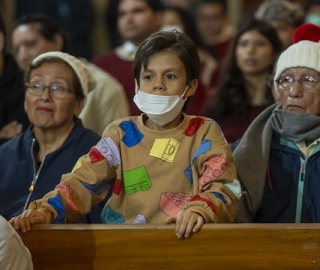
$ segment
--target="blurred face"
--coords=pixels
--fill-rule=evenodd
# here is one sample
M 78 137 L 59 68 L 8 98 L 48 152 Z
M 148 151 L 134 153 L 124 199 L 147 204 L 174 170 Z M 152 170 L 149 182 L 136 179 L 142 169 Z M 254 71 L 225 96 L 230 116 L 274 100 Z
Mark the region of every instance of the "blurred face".
M 187 75 L 182 61 L 177 57 L 175 53 L 169 52 L 165 52 L 163 53 L 159 53 L 151 57 L 147 68 L 142 67 L 140 78 L 140 90 L 146 93 L 158 95 L 162 95 L 169 96 L 176 95 L 181 96 L 184 92 L 186 88 Z M 188 97 L 194 94 L 197 86 L 197 80 L 193 80 L 188 88 L 185 93 L 184 97 Z
M 136 45 L 138 45 L 151 34 L 159 30 L 161 23 L 161 13 L 154 13 L 144 0 L 121 0 L 119 4 L 118 11 L 118 18 L 117 23 L 120 34 L 124 40 L 128 40 L 132 42 Z
M 32 24 L 27 24 L 18 26 L 12 33 L 12 48 L 18 64 L 22 70 L 26 70 L 31 62 L 39 55 L 46 52 L 53 51 L 60 51 L 62 47 L 60 40 L 62 39 L 57 37 L 54 41 L 48 41 L 38 33 L 39 25 L 36 23 Z
M 248 31 L 242 34 L 239 39 L 236 46 L 236 52 L 235 50 L 237 64 L 239 68 L 243 73 L 248 75 L 259 74 L 269 72 L 270 67 L 274 60 L 273 51 L 272 45 L 268 39 L 255 30 L 251 30 L 253 31 Z
M 53 98 L 47 87 L 40 96 L 35 96 L 26 91 L 25 102 L 25 109 L 31 123 L 34 124 L 35 128 L 44 129 L 57 129 L 65 127 L 68 128 L 74 125 L 73 116 L 78 116 L 82 109 L 82 102 L 77 100 L 75 93 L 69 93 L 66 98 Z M 33 84 L 37 83 L 47 86 L 55 85 L 71 89 L 73 89 L 72 71 L 69 67 L 62 63 L 44 63 L 38 68 L 32 71 L 30 75 L 30 79 L 28 83 Z
M 168 10 L 163 13 L 162 24 L 162 26 L 179 26 L 182 30 L 184 27 L 183 22 L 181 20 L 179 16 L 176 11 L 170 10 Z
M 288 47 L 293 43 L 293 35 L 296 28 L 292 25 L 284 21 L 280 20 L 275 20 L 269 22 L 272 27 L 277 31 L 278 36 L 281 41 L 283 49 L 284 50 Z
M 197 27 L 200 34 L 204 40 L 207 40 L 216 36 L 220 34 L 223 28 L 223 27 L 227 22 L 227 18 L 222 6 L 218 4 L 201 4 L 198 8 L 196 17 Z
M 318 83 L 315 84 L 314 88 L 310 89 L 304 88 L 302 84 L 296 81 L 295 81 L 290 89 L 278 89 L 283 110 L 286 111 L 300 114 L 307 113 L 311 113 L 316 115 L 320 115 L 320 84 Z M 281 75 L 280 78 L 292 77 L 295 80 L 299 80 L 306 77 L 310 76 L 317 80 L 320 80 L 320 73 L 312 69 L 303 67 L 296 67 L 285 70 Z

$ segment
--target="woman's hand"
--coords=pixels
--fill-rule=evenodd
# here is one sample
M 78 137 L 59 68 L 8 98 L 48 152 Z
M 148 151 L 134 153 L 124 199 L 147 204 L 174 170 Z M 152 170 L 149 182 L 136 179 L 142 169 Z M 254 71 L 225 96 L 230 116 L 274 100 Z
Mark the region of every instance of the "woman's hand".
M 176 224 L 175 232 L 178 238 L 184 238 L 182 237 L 188 238 L 192 232 L 194 233 L 199 231 L 203 225 L 204 224 L 204 220 L 202 216 L 194 212 L 187 210 L 182 210 L 176 215 L 172 217 L 168 217 L 166 221 L 167 224 L 174 223 Z
M 15 230 L 19 230 L 19 229 L 24 233 L 31 230 L 31 225 L 36 224 L 43 224 L 47 223 L 45 214 L 41 211 L 35 210 L 25 210 L 22 214 L 16 217 L 11 218 L 9 222 L 14 228 Z

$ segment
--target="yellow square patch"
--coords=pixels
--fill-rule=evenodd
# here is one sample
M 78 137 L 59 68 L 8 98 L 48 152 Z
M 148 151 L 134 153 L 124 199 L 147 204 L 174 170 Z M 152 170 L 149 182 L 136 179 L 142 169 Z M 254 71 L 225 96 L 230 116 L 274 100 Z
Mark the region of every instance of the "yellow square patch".
M 172 138 L 168 139 L 156 139 L 149 154 L 149 155 L 163 160 L 169 162 L 173 162 L 181 143 L 178 141 Z

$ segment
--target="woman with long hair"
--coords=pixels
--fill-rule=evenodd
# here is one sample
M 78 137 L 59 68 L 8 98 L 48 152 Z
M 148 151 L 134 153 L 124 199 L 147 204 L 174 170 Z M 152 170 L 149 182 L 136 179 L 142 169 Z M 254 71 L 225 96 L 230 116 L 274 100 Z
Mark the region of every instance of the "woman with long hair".
M 277 58 L 281 51 L 281 43 L 275 30 L 267 23 L 251 18 L 242 23 L 235 37 L 229 52 L 229 57 L 226 62 L 222 73 L 220 85 L 209 106 L 208 111 L 208 115 L 217 121 L 225 135 L 226 139 L 231 143 L 241 137 L 249 125 L 258 114 L 271 104 L 275 102 L 272 92 L 272 86 L 267 83 L 273 70 Z

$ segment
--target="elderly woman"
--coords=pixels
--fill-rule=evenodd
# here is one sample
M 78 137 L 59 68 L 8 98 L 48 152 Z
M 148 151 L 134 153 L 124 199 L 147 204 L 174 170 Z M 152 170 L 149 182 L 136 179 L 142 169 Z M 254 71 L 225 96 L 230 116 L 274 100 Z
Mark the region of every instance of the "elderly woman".
M 248 129 L 234 151 L 234 157 L 239 177 L 243 185 L 243 192 L 237 216 L 236 222 L 305 222 L 320 222 L 320 198 L 319 194 L 320 186 L 320 97 L 320 43 L 302 39 L 305 32 L 309 32 L 308 25 L 304 25 L 295 33 L 300 34 L 300 41 L 292 45 L 280 55 L 275 75 L 275 89 L 279 92 L 281 102 L 268 108 L 258 116 Z M 320 35 L 314 39 L 320 41 Z
M 25 110 L 31 123 L 30 127 L 25 132 L 4 144 L 0 148 L 0 173 L 1 177 L 0 186 L 0 214 L 7 219 L 20 214 L 28 207 L 29 202 L 41 198 L 59 183 L 61 175 L 70 171 L 80 156 L 86 153 L 99 141 L 100 137 L 92 131 L 83 127 L 78 117 L 83 107 L 86 94 L 94 87 L 96 82 L 92 75 L 81 62 L 71 55 L 59 52 L 50 52 L 41 55 L 34 59 L 29 69 L 25 75 Z M 99 214 L 102 210 L 98 210 L 91 214 L 89 222 L 100 222 Z

